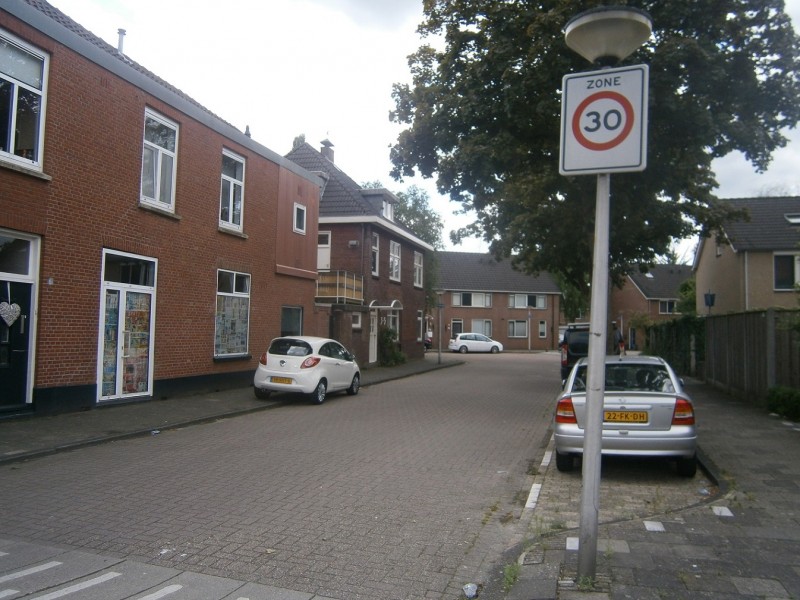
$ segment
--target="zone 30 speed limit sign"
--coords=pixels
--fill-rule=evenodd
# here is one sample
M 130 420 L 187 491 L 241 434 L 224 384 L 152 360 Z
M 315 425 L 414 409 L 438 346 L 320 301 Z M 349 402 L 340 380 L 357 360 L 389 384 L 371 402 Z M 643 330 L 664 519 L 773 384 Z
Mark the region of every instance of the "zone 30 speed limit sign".
M 648 65 L 631 66 L 564 76 L 562 88 L 561 135 L 559 170 L 561 174 L 570 175 L 635 171 L 645 170 L 646 164 Z

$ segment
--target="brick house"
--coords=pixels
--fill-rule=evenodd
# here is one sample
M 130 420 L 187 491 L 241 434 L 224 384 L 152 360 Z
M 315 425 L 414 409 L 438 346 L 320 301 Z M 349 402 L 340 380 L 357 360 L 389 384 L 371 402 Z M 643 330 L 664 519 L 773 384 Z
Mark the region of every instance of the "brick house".
M 442 292 L 442 346 L 446 349 L 449 338 L 463 332 L 482 333 L 502 343 L 506 350 L 553 350 L 558 347 L 561 291 L 552 276 L 543 272 L 537 276 L 529 275 L 513 269 L 509 260 L 497 262 L 490 254 L 461 252 L 439 252 L 439 281 L 436 288 Z M 438 343 L 438 332 L 431 337 L 435 348 Z M 438 323 L 438 316 L 434 314 L 434 323 Z
M 332 143 L 325 139 L 319 151 L 304 141 L 285 156 L 324 181 L 320 200 L 317 263 L 319 278 L 316 295 L 317 307 L 330 309 L 330 336 L 340 340 L 354 352 L 362 366 L 378 363 L 378 336 L 381 326 L 395 330 L 401 351 L 410 359 L 420 358 L 424 355 L 425 312 L 425 255 L 434 248 L 394 219 L 393 208 L 399 199 L 386 189 L 363 188 L 335 165 Z
M 610 320 L 621 330 L 627 348 L 637 350 L 644 349 L 646 326 L 674 318 L 681 284 L 692 277 L 691 266 L 674 264 L 655 264 L 645 274 L 638 271 L 627 275 L 621 288 L 612 287 L 610 292 L 609 313 Z M 613 342 L 612 332 L 610 329 L 608 338 L 609 348 Z
M 717 242 L 716 237 L 701 238 L 696 251 L 693 265 L 696 281 L 698 314 L 716 314 L 773 308 L 798 308 L 797 285 L 800 281 L 800 196 L 729 199 L 724 201 L 736 208 L 748 211 L 749 219 L 725 223 L 721 232 L 726 243 Z M 705 294 L 714 294 L 714 307 L 705 306 Z
M 316 323 L 315 290 L 320 179 L 258 143 L 101 40 L 43 0 L 11 0 L 0 9 L 0 299 L 0 412 L 80 410 L 114 402 L 161 397 L 183 390 L 251 381 L 257 359 L 272 336 L 313 329 Z

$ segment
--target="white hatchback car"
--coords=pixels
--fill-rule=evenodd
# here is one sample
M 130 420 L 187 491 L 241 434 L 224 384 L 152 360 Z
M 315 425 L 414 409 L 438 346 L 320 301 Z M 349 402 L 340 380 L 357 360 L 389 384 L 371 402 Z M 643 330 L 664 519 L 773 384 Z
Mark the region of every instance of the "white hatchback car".
M 328 392 L 332 392 L 344 390 L 351 395 L 357 394 L 360 387 L 360 370 L 354 356 L 340 343 L 332 339 L 307 336 L 288 336 L 274 339 L 266 352 L 261 355 L 254 379 L 254 393 L 260 399 L 267 399 L 271 393 L 277 391 L 303 393 L 309 395 L 311 400 L 317 404 L 323 403 Z
M 448 347 L 451 351 L 463 353 L 472 352 L 484 352 L 497 353 L 503 351 L 503 344 L 482 334 L 476 333 L 461 333 L 450 339 Z

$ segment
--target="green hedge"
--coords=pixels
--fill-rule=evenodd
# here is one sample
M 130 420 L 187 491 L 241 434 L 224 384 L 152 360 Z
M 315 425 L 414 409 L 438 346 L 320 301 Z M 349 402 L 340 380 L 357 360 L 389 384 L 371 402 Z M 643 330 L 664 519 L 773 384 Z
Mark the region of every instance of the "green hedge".
M 775 387 L 768 390 L 767 401 L 767 405 L 769 410 L 782 416 L 783 417 L 793 421 L 800 421 L 800 390 L 788 387 Z

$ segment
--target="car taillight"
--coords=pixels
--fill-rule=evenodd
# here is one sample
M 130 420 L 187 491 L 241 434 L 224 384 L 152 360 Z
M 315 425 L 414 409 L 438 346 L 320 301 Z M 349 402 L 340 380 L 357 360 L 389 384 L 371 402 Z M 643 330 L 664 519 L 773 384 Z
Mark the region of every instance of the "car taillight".
M 577 424 L 577 421 L 572 400 L 570 397 L 566 397 L 559 400 L 556 411 L 555 420 L 557 423 L 572 424 Z
M 682 398 L 678 398 L 677 397 L 672 422 L 673 425 L 691 425 L 695 424 L 695 418 L 692 404 L 687 400 Z
M 561 362 L 562 366 L 567 366 L 568 357 L 567 354 L 567 348 L 566 344 L 562 344 L 561 349 Z
M 310 356 L 304 360 L 300 367 L 302 369 L 311 368 L 315 366 L 322 360 L 318 357 Z
M 266 366 L 267 364 L 267 353 L 265 352 L 260 356 L 259 361 L 259 363 L 262 365 Z

